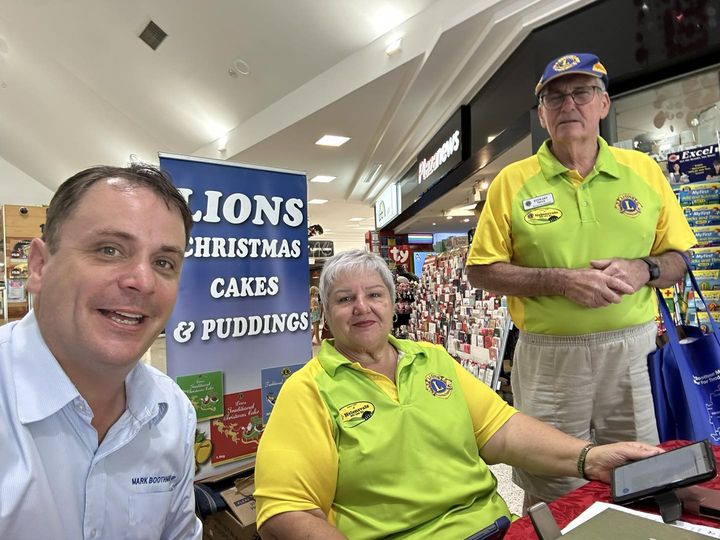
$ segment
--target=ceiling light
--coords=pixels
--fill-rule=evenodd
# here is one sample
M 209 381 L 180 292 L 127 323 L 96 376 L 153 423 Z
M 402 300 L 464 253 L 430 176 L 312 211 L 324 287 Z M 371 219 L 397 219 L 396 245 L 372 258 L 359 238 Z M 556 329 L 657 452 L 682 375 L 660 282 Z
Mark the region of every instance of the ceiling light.
M 319 139 L 315 144 L 319 145 L 328 146 L 339 147 L 351 139 L 348 137 L 332 135 L 325 135 Z
M 467 223 L 468 222 L 471 220 L 469 218 L 465 218 L 464 220 L 463 218 L 463 222 Z
M 474 210 L 476 206 L 476 203 L 473 203 L 452 208 L 444 212 L 443 215 L 449 219 L 452 217 L 469 217 L 474 215 Z
M 309 182 L 322 183 L 327 183 L 331 182 L 337 178 L 334 176 L 318 175 L 309 180 L 311 181 Z
M 349 221 L 357 222 L 360 221 L 364 221 L 365 219 L 366 218 L 358 217 L 352 217 L 354 218 L 349 218 Z
M 432 222 L 432 225 L 435 226 L 436 226 L 436 222 Z
M 227 147 L 228 138 L 226 134 L 217 139 L 218 148 L 218 152 L 223 153 L 226 151 Z
M 447 220 L 452 220 L 453 218 L 453 216 L 451 215 L 449 215 L 447 216 L 446 217 Z
M 391 56 L 401 51 L 402 37 L 399 37 L 389 41 L 385 49 L 386 56 Z
M 313 204 L 317 205 L 324 204 L 328 202 L 328 200 L 324 199 L 312 199 L 308 201 L 308 204 Z
M 484 190 L 488 189 L 489 185 L 489 182 L 486 180 L 484 180 L 480 183 L 480 187 L 483 191 Z
M 489 143 L 493 141 L 497 136 L 497 134 L 493 135 L 489 135 L 487 138 L 487 143 Z

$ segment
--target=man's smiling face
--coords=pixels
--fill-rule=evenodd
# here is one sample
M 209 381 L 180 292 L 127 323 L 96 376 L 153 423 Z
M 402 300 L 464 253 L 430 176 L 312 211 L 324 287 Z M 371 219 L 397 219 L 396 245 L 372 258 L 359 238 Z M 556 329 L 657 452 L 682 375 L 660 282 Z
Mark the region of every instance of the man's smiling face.
M 184 226 L 180 212 L 172 209 L 148 188 L 129 185 L 120 179 L 109 179 L 92 185 L 62 224 L 57 248 L 53 251 L 40 239 L 33 239 L 29 258 L 30 274 L 28 289 L 36 295 L 34 306 L 41 332 L 49 348 L 66 371 L 80 369 L 93 372 L 128 371 L 147 349 L 162 329 L 175 303 L 185 244 Z

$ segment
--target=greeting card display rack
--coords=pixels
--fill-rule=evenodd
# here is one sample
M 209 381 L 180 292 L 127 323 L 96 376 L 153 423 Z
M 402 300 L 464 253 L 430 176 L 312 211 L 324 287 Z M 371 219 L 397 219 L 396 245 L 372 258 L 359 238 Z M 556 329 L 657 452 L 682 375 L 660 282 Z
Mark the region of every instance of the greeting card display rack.
M 474 288 L 469 284 L 465 271 L 467 247 L 455 249 L 426 258 L 408 328 L 408 339 L 441 344 L 471 373 L 497 391 L 499 387 L 500 364 L 503 358 L 511 323 L 507 310 L 505 297 Z

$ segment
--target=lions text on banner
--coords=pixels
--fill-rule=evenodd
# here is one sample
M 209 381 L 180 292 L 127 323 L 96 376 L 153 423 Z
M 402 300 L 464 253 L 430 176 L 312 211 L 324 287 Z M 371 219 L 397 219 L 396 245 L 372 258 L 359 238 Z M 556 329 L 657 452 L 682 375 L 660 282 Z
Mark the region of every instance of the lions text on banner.
M 190 206 L 194 223 L 185 256 L 177 303 L 166 327 L 167 372 L 172 378 L 211 372 L 222 372 L 226 408 L 231 395 L 235 409 L 232 415 L 211 420 L 213 428 L 206 422 L 199 425 L 199 439 L 224 438 L 210 442 L 213 448 L 211 458 L 201 464 L 198 479 L 224 472 L 213 464 L 252 457 L 264 425 L 260 394 L 262 370 L 306 363 L 312 354 L 309 332 L 308 294 L 309 282 L 305 174 L 244 166 L 232 163 L 180 156 L 160 155 L 161 167 L 168 172 Z M 243 417 L 242 425 L 235 420 Z

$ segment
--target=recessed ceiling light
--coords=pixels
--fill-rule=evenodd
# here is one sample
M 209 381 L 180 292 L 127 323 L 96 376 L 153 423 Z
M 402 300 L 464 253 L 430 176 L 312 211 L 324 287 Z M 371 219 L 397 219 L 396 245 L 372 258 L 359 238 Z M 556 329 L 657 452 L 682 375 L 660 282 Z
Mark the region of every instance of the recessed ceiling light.
M 348 137 L 332 135 L 325 135 L 319 139 L 315 144 L 320 145 L 338 147 L 346 143 L 350 138 Z
M 395 54 L 401 50 L 402 41 L 402 37 L 398 37 L 388 42 L 386 47 L 385 52 L 387 56 L 391 56 Z
M 465 218 L 464 220 L 463 218 L 463 222 L 467 223 L 468 222 L 471 220 L 469 218 Z
M 436 222 L 433 222 L 432 225 L 435 226 L 436 226 Z
M 314 204 L 318 205 L 327 203 L 329 201 L 325 199 L 312 199 L 308 201 L 308 204 Z
M 357 222 L 366 220 L 364 219 L 366 218 L 358 217 L 352 217 L 354 218 L 349 218 L 349 221 Z
M 224 135 L 217 139 L 218 148 L 218 152 L 223 153 L 226 151 L 227 147 L 228 139 L 228 135 Z
M 447 216 L 446 217 L 447 220 L 452 220 L 453 218 L 453 216 L 449 215 Z
M 487 138 L 487 142 L 489 143 L 493 141 L 497 136 L 497 134 L 492 134 L 494 135 L 489 135 Z
M 337 177 L 333 176 L 322 175 L 318 175 L 309 180 L 311 181 L 309 182 L 322 183 L 328 183 L 333 181 Z

